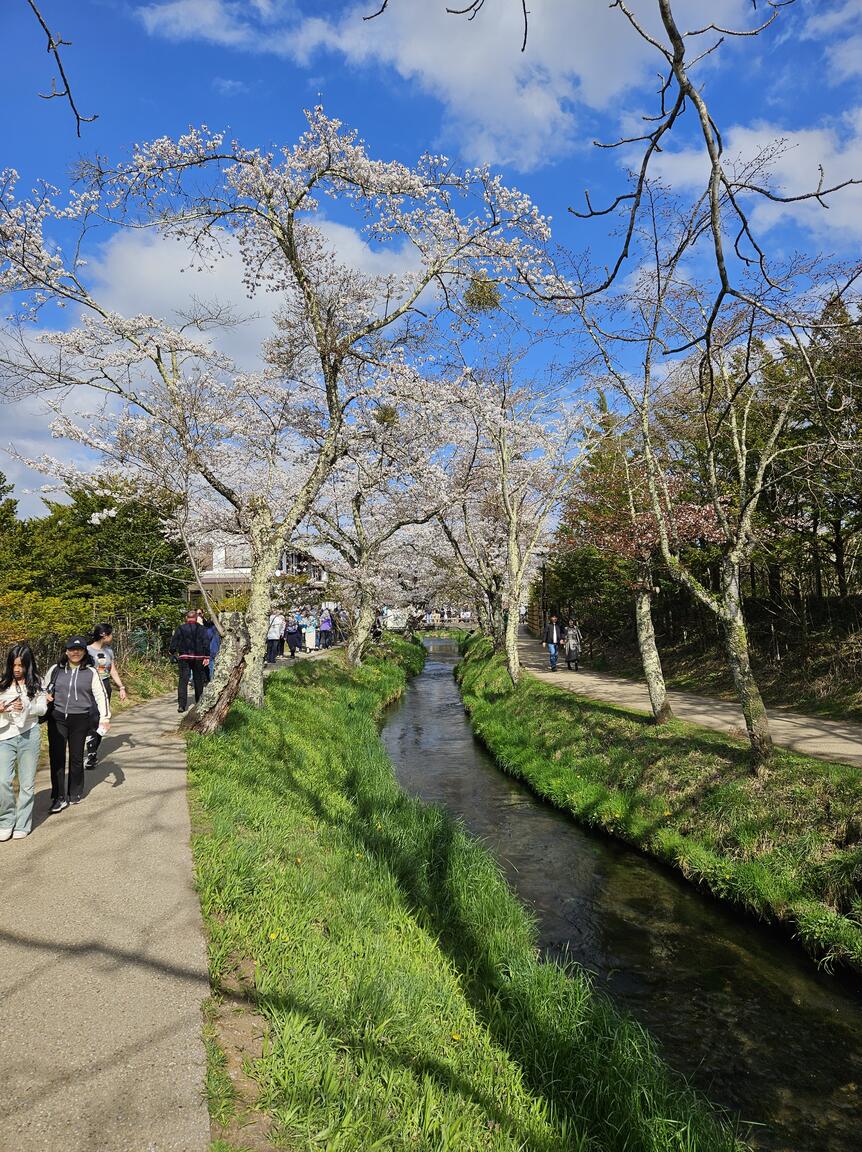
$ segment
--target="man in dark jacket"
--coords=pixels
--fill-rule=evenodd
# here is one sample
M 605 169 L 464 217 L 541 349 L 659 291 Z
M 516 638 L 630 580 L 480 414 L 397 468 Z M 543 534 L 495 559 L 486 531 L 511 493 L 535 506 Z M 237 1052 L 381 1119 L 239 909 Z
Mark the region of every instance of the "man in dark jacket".
M 191 608 L 186 614 L 185 623 L 179 626 L 174 633 L 170 643 L 169 650 L 172 657 L 177 660 L 179 669 L 178 692 L 178 713 L 184 713 L 188 706 L 187 698 L 189 677 L 193 680 L 195 703 L 199 701 L 204 689 L 205 671 L 209 664 L 210 652 L 210 643 L 205 628 L 197 622 L 197 613 Z
M 562 630 L 558 622 L 557 615 L 552 613 L 544 631 L 543 640 L 543 647 L 547 648 L 549 659 L 549 665 L 552 672 L 557 670 L 558 648 L 562 640 Z

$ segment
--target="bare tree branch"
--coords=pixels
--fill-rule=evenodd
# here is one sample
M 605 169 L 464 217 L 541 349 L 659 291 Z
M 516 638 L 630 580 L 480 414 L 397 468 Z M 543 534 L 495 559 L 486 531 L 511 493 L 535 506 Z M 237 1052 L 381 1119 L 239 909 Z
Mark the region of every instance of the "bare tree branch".
M 81 138 L 81 124 L 94 122 L 98 118 L 98 114 L 86 116 L 79 112 L 68 78 L 66 74 L 59 48 L 71 46 L 71 42 L 64 40 L 52 32 L 34 0 L 25 0 L 30 8 L 47 37 L 47 51 L 53 55 L 63 85 L 62 90 L 57 88 L 56 82 L 52 77 L 52 87 L 50 93 L 40 93 L 41 98 L 48 100 L 56 98 L 66 99 L 75 117 L 77 137 Z

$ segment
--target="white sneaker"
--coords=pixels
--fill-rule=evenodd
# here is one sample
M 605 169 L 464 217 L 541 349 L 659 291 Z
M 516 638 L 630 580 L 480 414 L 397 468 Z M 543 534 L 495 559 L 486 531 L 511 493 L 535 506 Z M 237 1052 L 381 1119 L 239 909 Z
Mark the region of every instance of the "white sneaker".
M 13 831 L 12 836 L 13 839 L 21 839 L 25 838 L 30 835 L 30 830 L 21 830 L 17 829 Z
M 0 829 L 0 842 L 4 842 L 9 840 L 12 836 L 13 832 L 12 828 L 8 828 L 4 829 Z

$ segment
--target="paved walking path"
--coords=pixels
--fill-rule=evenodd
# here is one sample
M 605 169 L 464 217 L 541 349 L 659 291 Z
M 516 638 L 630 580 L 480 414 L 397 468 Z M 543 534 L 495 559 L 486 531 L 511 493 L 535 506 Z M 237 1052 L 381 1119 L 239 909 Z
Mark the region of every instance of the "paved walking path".
M 34 830 L 28 839 L 0 843 L 0 1150 L 19 1152 L 205 1152 L 210 1143 L 209 1122 L 203 1095 L 205 1061 L 201 1038 L 201 1003 L 209 993 L 205 947 L 198 898 L 193 890 L 184 742 L 176 736 L 176 700 L 161 700 L 119 714 L 102 745 L 99 768 L 87 774 L 87 795 L 80 805 L 49 817 L 50 778 L 44 769 L 38 775 Z
M 774 742 L 801 754 L 851 764 L 862 768 L 862 724 L 808 716 L 769 707 L 768 712 Z M 522 634 L 519 644 L 522 665 L 532 673 L 560 687 L 590 698 L 611 702 L 633 710 L 651 713 L 646 684 L 631 679 L 585 670 L 569 672 L 561 658 L 556 674 L 549 671 L 547 653 L 538 641 Z M 722 732 L 745 737 L 745 725 L 741 709 L 736 704 L 671 689 L 668 694 L 675 715 L 680 719 Z

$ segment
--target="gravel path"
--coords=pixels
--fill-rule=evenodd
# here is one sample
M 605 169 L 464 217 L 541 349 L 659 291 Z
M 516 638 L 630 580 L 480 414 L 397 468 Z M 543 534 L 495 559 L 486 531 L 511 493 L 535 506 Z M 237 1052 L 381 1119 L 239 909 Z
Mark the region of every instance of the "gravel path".
M 87 795 L 80 805 L 49 817 L 50 777 L 44 768 L 38 775 L 34 829 L 29 838 L 0 844 L 0 1003 L 0 1150 L 8 1152 L 203 1152 L 210 1146 L 209 1121 L 203 1094 L 205 1061 L 201 1037 L 201 1003 L 209 994 L 205 946 L 198 898 L 193 888 L 184 742 L 174 734 L 177 708 L 173 699 L 149 703 L 120 714 L 102 745 L 99 768 L 87 774 Z
M 768 712 L 774 743 L 801 754 L 862 767 L 862 724 L 808 716 L 770 707 Z M 561 658 L 556 674 L 549 671 L 547 654 L 538 640 L 523 636 L 518 646 L 523 666 L 533 674 L 560 687 L 589 698 L 611 702 L 629 709 L 649 713 L 650 707 L 646 684 L 631 679 L 585 670 L 569 672 Z M 668 694 L 675 715 L 680 719 L 745 739 L 744 719 L 739 705 L 672 689 Z

